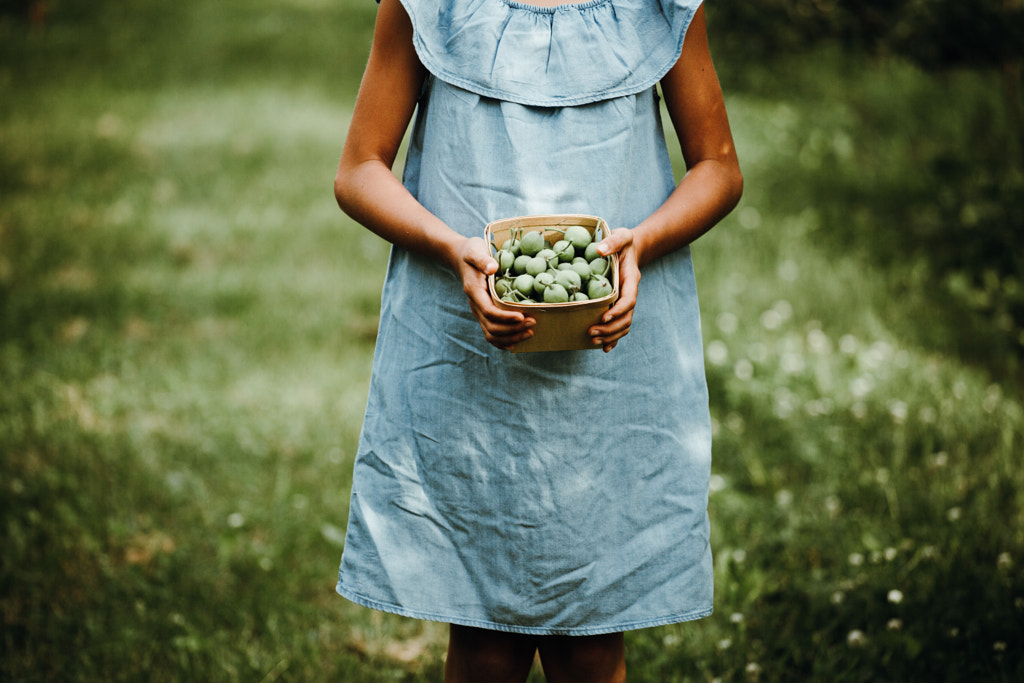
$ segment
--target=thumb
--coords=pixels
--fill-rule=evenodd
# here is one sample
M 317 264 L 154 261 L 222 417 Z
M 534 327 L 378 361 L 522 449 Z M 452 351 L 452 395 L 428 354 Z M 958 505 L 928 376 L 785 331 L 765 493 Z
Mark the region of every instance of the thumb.
M 611 232 L 609 236 L 603 239 L 597 246 L 597 251 L 603 256 L 618 252 L 633 242 L 633 237 L 632 232 L 626 228 L 617 228 Z
M 489 253 L 489 252 L 481 239 L 479 243 L 475 241 L 470 243 L 463 255 L 463 261 L 485 275 L 489 275 L 497 271 L 498 266 L 497 262 Z

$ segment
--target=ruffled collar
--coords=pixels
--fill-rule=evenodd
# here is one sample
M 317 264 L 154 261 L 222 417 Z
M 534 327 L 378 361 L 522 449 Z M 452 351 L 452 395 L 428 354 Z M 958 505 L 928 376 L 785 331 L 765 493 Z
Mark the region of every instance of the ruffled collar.
M 544 8 L 513 0 L 401 0 L 413 23 L 415 48 L 422 63 L 436 78 L 487 97 L 536 106 L 570 106 L 632 94 L 651 88 L 672 67 L 680 54 L 685 33 L 702 0 L 593 0 Z

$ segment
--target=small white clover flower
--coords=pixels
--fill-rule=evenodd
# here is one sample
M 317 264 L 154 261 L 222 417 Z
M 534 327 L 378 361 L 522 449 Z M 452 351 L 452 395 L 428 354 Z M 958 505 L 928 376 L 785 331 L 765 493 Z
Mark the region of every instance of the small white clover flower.
M 734 367 L 734 373 L 736 377 L 742 381 L 749 381 L 753 376 L 754 369 L 752 363 L 748 360 L 744 358 L 737 361 Z
M 1013 564 L 1012 556 L 1007 552 L 1003 552 L 998 556 L 997 561 L 997 567 L 1002 570 L 1006 570 L 1011 568 Z
M 864 632 L 855 628 L 847 634 L 847 645 L 853 648 L 858 648 L 864 646 L 867 642 L 867 638 Z
M 908 406 L 904 401 L 896 400 L 889 403 L 889 411 L 891 416 L 895 422 L 901 424 L 906 421 L 908 414 Z
M 708 361 L 717 366 L 723 365 L 728 359 L 729 353 L 727 345 L 721 340 L 712 340 L 707 346 L 705 353 Z
M 808 348 L 814 353 L 820 355 L 824 355 L 831 352 L 831 342 L 826 334 L 821 329 L 811 329 L 807 335 L 807 340 Z
M 900 604 L 903 600 L 904 596 L 902 592 L 898 589 L 894 589 L 889 591 L 887 595 L 887 599 L 890 603 L 895 604 Z
M 857 351 L 859 347 L 859 343 L 856 337 L 851 334 L 844 334 L 839 341 L 840 350 L 847 355 L 854 355 Z
M 723 312 L 717 316 L 716 323 L 719 330 L 726 334 L 730 334 L 736 331 L 738 328 L 739 319 L 734 313 L 728 312 Z

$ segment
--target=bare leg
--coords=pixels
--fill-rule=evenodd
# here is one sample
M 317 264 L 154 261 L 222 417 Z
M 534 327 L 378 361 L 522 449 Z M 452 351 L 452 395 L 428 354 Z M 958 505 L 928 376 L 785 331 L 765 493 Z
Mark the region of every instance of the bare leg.
M 626 683 L 626 670 L 624 656 L 624 644 L 622 632 L 604 635 L 590 636 L 547 636 L 539 639 L 539 652 L 545 675 L 549 683 Z
M 451 625 L 447 658 L 445 668 L 445 683 L 523 683 L 527 680 L 536 652 L 536 638 L 528 635 L 454 625 Z

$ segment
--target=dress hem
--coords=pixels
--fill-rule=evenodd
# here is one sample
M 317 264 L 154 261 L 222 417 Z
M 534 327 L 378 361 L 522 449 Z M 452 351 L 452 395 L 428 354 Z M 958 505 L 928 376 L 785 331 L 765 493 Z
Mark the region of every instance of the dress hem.
M 342 586 L 340 582 L 336 585 L 336 592 L 342 597 L 356 604 L 372 609 L 411 618 L 507 632 L 534 635 L 588 636 L 622 632 L 697 620 L 711 615 L 714 610 L 710 607 L 661 617 L 606 626 L 560 628 L 556 627 L 526 626 L 444 615 L 409 609 L 400 606 L 382 602 L 360 595 Z

